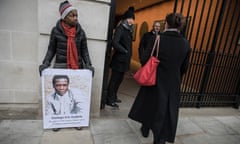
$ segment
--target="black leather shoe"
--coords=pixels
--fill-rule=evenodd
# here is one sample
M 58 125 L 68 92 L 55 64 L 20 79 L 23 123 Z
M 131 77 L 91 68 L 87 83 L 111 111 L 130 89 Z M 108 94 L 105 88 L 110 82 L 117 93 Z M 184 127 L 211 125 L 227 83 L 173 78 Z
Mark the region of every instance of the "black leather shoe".
M 154 143 L 152 144 L 166 144 L 166 141 L 165 140 L 161 140 L 158 142 L 154 141 Z
M 149 128 L 142 126 L 140 130 L 141 130 L 141 133 L 143 137 L 148 137 L 149 135 Z
M 82 130 L 82 127 L 75 127 L 76 130 Z
M 52 131 L 57 132 L 61 129 L 59 128 L 53 128 Z
M 115 101 L 115 103 L 121 103 L 122 101 L 121 100 L 117 98 Z
M 119 104 L 114 103 L 106 103 L 106 105 L 116 108 L 120 107 L 117 105 Z
M 160 140 L 160 144 L 166 144 L 165 140 Z

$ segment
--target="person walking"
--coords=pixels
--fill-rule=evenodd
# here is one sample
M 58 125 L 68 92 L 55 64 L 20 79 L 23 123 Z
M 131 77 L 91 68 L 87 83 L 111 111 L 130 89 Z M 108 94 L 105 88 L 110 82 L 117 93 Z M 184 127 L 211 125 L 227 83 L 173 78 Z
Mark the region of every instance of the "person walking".
M 78 21 L 78 13 L 76 8 L 71 5 L 68 1 L 63 1 L 65 2 L 61 2 L 59 8 L 59 12 L 61 17 L 57 22 L 56 26 L 52 28 L 47 52 L 44 59 L 42 63 L 39 67 L 39 72 L 41 77 L 41 75 L 42 71 L 50 66 L 53 58 L 55 56 L 54 68 L 65 69 L 88 69 L 92 71 L 92 74 L 94 74 L 94 68 L 92 65 L 88 51 L 87 40 L 85 32 Z M 59 131 L 59 127 L 52 130 L 55 131 Z M 80 130 L 81 128 L 82 127 L 78 127 L 75 129 Z
M 117 27 L 114 34 L 113 41 L 112 45 L 114 49 L 114 51 L 110 65 L 111 69 L 112 69 L 111 73 L 111 77 L 108 86 L 108 92 L 107 97 L 106 104 L 112 107 L 116 108 L 120 107 L 115 103 L 120 103 L 121 101 L 122 100 L 118 99 L 117 92 L 122 81 L 124 76 L 125 72 L 129 70 L 130 66 L 130 62 L 132 54 L 132 25 L 133 27 L 135 17 L 134 12 L 134 7 L 129 7 L 127 11 L 124 13 L 123 18 L 121 22 Z
M 176 132 L 178 120 L 179 107 L 180 103 L 180 88 L 181 82 L 183 75 L 187 70 L 189 63 L 189 59 L 191 50 L 189 42 L 179 33 L 184 24 L 184 20 L 182 15 L 177 13 L 171 13 L 166 16 L 166 21 L 165 28 L 164 32 L 160 35 L 160 39 L 159 52 L 158 58 L 160 62 L 157 69 L 157 74 L 156 85 L 147 87 L 141 87 L 133 104 L 128 115 L 129 118 L 136 121 L 141 123 L 142 125 L 140 129 L 143 136 L 148 137 L 150 129 L 153 133 L 154 144 L 164 144 L 168 142 L 174 143 Z

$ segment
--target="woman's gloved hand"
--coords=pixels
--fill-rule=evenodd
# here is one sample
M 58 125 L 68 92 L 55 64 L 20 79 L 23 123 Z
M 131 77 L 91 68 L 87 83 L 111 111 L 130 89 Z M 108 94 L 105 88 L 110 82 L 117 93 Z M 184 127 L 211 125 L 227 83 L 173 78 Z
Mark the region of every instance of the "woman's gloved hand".
M 41 64 L 39 67 L 39 71 L 40 77 L 42 75 L 42 71 L 47 68 L 48 68 L 48 65 L 44 64 Z
M 95 70 L 93 66 L 89 65 L 88 66 L 87 64 L 86 69 L 88 69 L 92 71 L 92 77 L 94 77 L 94 74 Z

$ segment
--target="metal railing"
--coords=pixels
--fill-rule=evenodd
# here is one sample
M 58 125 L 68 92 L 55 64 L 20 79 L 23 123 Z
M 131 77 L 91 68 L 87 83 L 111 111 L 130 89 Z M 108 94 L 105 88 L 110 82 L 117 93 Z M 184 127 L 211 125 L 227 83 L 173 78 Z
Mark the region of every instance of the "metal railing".
M 189 70 L 183 78 L 181 89 L 181 106 L 185 107 L 228 106 L 232 106 L 236 108 L 239 106 L 240 88 L 240 41 L 239 43 L 240 35 L 240 0 L 201 0 L 203 1 L 195 0 L 175 0 L 174 12 L 179 12 L 186 16 L 186 26 L 183 33 L 189 41 L 192 48 Z

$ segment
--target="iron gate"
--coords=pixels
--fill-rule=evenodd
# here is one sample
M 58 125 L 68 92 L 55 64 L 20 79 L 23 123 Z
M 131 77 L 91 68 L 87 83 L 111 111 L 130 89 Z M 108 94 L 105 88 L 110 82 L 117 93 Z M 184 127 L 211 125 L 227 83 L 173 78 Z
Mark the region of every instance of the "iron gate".
M 236 108 L 239 106 L 240 84 L 240 7 L 240 0 L 187 0 L 175 0 L 174 12 L 182 13 L 186 18 L 186 25 L 183 32 L 182 32 L 189 41 L 192 49 L 190 60 L 190 65 L 188 71 L 183 79 L 181 89 L 181 106 L 186 107 L 227 106 L 232 106 Z

